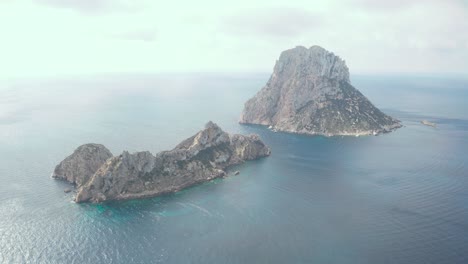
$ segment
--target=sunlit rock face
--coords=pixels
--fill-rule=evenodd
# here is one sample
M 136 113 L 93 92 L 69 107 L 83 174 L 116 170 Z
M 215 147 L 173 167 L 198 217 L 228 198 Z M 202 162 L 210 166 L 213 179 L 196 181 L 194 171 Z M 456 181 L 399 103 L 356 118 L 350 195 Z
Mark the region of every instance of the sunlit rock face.
M 268 82 L 255 96 L 246 102 L 239 123 L 257 124 L 271 126 L 276 130 L 280 131 L 305 134 L 330 136 L 339 135 L 374 135 L 391 131 L 402 126 L 399 121 L 385 114 L 378 109 L 350 83 L 349 71 L 344 60 L 319 46 L 313 46 L 309 49 L 300 46 L 281 53 L 280 57 Z

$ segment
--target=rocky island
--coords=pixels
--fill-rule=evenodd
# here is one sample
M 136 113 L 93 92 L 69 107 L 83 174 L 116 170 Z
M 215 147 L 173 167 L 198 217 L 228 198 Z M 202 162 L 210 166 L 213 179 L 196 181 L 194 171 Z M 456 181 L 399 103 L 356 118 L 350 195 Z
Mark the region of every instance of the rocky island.
M 266 85 L 252 98 L 246 102 L 240 119 L 240 123 L 265 125 L 270 126 L 275 131 L 280 131 L 313 135 L 335 136 L 340 135 L 375 135 L 391 131 L 402 126 L 399 121 L 385 114 L 378 109 L 363 95 L 357 89 L 351 85 L 348 68 L 342 59 L 321 47 L 313 46 L 308 49 L 299 45 L 298 47 L 282 52 L 274 67 L 274 71 Z
M 52 176 L 58 179 L 63 179 L 76 185 L 77 191 L 74 201 L 78 203 L 87 202 L 101 202 L 115 200 L 133 199 L 151 197 L 180 190 L 198 183 L 227 175 L 225 169 L 232 165 L 239 164 L 245 161 L 256 159 L 270 155 L 270 148 L 265 145 L 257 135 L 231 135 L 225 132 L 218 126 L 211 121 L 206 124 L 205 129 L 185 140 L 170 151 L 164 151 L 154 155 L 147 151 L 130 154 L 126 151 L 117 156 L 112 156 L 111 152 L 104 146 L 99 144 L 86 144 L 79 147 L 72 154 L 57 165 Z

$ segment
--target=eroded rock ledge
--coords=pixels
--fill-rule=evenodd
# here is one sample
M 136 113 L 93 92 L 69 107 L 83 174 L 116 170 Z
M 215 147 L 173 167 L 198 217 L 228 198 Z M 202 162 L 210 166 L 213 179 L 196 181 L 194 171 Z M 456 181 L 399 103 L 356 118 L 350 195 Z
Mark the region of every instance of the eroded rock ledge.
M 229 166 L 270 155 L 270 148 L 265 145 L 257 135 L 231 135 L 225 132 L 211 121 L 206 124 L 205 129 L 182 142 L 172 150 L 160 152 L 154 156 L 147 151 L 130 154 L 125 150 L 121 155 L 112 157 L 111 153 L 103 145 L 93 144 L 86 144 L 76 149 L 74 153 L 59 164 L 53 173 L 53 177 L 66 180 L 77 185 L 76 202 L 101 202 L 105 201 L 144 198 L 174 192 L 198 183 L 226 175 L 225 169 Z
M 399 121 L 383 113 L 355 88 L 351 85 L 348 68 L 344 60 L 319 46 L 313 46 L 308 49 L 299 45 L 298 47 L 282 52 L 267 83 L 254 97 L 247 101 L 240 119 L 240 123 L 246 123 L 270 126 L 276 131 L 280 131 L 304 134 L 329 136 L 344 135 L 375 135 L 391 131 L 402 126 Z

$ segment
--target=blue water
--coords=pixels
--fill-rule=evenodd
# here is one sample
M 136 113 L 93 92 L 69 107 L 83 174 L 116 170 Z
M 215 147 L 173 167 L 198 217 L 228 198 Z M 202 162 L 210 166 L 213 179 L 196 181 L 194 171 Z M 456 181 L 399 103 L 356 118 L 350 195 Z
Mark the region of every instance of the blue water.
M 244 102 L 258 91 L 268 79 L 268 74 L 248 75 L 109 75 L 55 79 L 3 80 L 0 86 L 0 263 L 414 263 L 468 263 L 468 80 L 430 77 L 392 76 L 382 77 L 354 76 L 352 82 L 380 108 L 403 122 L 404 127 L 390 134 L 374 137 L 312 137 L 272 132 L 257 126 L 242 126 L 236 123 Z M 212 120 L 230 133 L 258 133 L 272 149 L 271 157 L 237 166 L 240 175 L 208 182 L 171 195 L 151 199 L 94 205 L 72 203 L 72 194 L 63 193 L 68 184 L 50 179 L 54 166 L 82 143 L 93 142 L 105 144 L 115 155 L 123 151 L 149 150 L 154 153 L 168 149 L 200 130 L 208 120 Z M 419 123 L 423 118 L 438 123 L 438 128 L 424 126 Z

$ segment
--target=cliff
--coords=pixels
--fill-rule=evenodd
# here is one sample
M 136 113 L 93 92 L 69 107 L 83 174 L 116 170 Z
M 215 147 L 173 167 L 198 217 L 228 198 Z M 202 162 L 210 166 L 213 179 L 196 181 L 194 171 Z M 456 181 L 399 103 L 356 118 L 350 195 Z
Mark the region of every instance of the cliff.
M 113 156 L 111 152 L 104 146 L 100 144 L 86 144 L 79 147 L 69 156 L 57 165 L 52 175 L 53 178 L 65 180 L 75 185 L 80 186 L 87 182 L 105 161 Z
M 209 122 L 202 131 L 180 143 L 173 150 L 160 152 L 154 156 L 149 151 L 139 152 L 131 154 L 125 151 L 121 155 L 108 158 L 97 169 L 96 164 L 101 162 L 101 156 L 96 154 L 74 160 L 73 157 L 83 157 L 81 150 L 85 150 L 96 144 L 89 144 L 79 147 L 70 157 L 66 158 L 67 162 L 80 165 L 71 166 L 65 171 L 58 165 L 54 174 L 75 175 L 72 182 L 79 183 L 75 201 L 79 203 L 84 202 L 100 202 L 114 200 L 132 199 L 150 197 L 177 191 L 195 184 L 226 175 L 225 169 L 232 165 L 270 155 L 270 150 L 260 139 L 257 135 L 231 135 L 225 132 L 214 123 Z M 86 172 L 96 169 L 90 178 L 88 173 L 80 174 L 83 178 L 77 179 L 75 168 L 89 168 Z M 67 180 L 72 178 L 62 177 Z
M 272 126 L 275 130 L 303 134 L 331 136 L 338 135 L 374 135 L 391 131 L 402 126 L 399 121 L 385 114 L 378 109 L 363 95 L 351 85 L 348 68 L 342 59 L 319 46 L 313 46 L 309 49 L 300 46 L 283 52 L 282 53 L 267 84 L 254 97 L 247 101 L 240 119 L 240 123 L 246 123 Z

